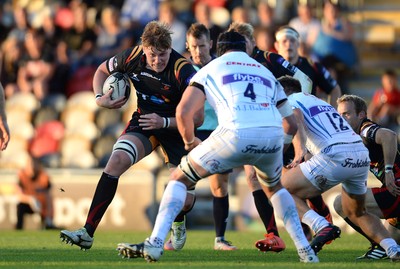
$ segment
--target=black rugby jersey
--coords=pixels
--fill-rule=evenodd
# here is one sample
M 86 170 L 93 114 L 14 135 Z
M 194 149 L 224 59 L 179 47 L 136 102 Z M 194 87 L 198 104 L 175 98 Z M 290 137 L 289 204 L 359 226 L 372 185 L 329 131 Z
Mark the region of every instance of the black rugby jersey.
M 359 134 L 368 128 L 368 129 L 365 135 L 361 135 L 364 145 L 368 148 L 369 152 L 369 156 L 371 161 L 370 164 L 370 171 L 385 185 L 385 172 L 384 174 L 385 166 L 382 146 L 376 143 L 375 141 L 377 131 L 382 127 L 368 119 L 364 119 L 361 123 L 358 131 L 356 132 Z M 394 174 L 397 179 L 397 175 L 400 171 L 399 167 L 400 163 L 400 148 L 397 144 L 397 152 L 394 165 Z
M 287 61 L 280 55 L 275 53 L 264 51 L 261 50 L 256 47 L 255 47 L 252 53 L 251 57 L 271 71 L 271 73 L 276 77 L 274 78 L 279 78 L 286 75 L 293 76 L 295 73 L 297 69 L 296 67 L 292 65 Z
M 106 65 L 109 72 L 112 73 L 117 72 L 126 73 L 129 77 L 135 89 L 137 97 L 137 105 L 138 111 L 142 114 L 155 113 L 163 117 L 175 117 L 175 111 L 184 91 L 188 85 L 191 78 L 196 72 L 194 68 L 188 60 L 174 50 L 171 51 L 169 62 L 164 70 L 158 73 L 150 69 L 146 68 L 146 58 L 141 45 L 126 50 L 107 60 Z
M 318 86 L 321 90 L 327 94 L 330 94 L 332 90 L 336 87 L 337 81 L 331 76 L 329 72 L 324 66 L 317 62 L 314 62 L 303 57 L 299 57 L 298 62 L 294 65 L 298 68 L 304 73 L 311 79 L 313 83 L 312 88 L 312 94 L 316 96 L 316 87 Z

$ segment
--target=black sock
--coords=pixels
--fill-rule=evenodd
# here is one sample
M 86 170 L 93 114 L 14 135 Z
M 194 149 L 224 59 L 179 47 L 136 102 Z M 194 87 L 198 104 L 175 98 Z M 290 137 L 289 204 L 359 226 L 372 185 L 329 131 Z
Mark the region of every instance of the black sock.
M 118 184 L 118 177 L 114 177 L 107 174 L 103 172 L 97 186 L 88 214 L 86 222 L 85 227 L 89 235 L 92 237 L 97 227 L 106 211 L 108 207 L 112 201 L 116 192 Z
M 325 217 L 331 214 L 329 208 L 324 201 L 321 195 L 318 195 L 318 196 L 308 199 L 308 203 L 311 209 L 312 209 L 320 215 L 324 217 Z
M 268 199 L 266 195 L 263 190 L 257 190 L 253 192 L 253 195 L 256 207 L 259 215 L 268 233 L 272 233 L 276 235 L 277 236 L 279 236 L 279 234 L 275 220 L 273 208 L 270 204 Z
M 189 213 L 193 208 L 196 201 L 196 196 L 194 196 L 194 200 L 192 205 L 191 206 L 188 210 L 184 210 L 182 209 L 181 211 L 174 220 L 174 222 L 180 222 L 184 221 L 184 219 L 185 215 Z
M 213 197 L 213 212 L 215 227 L 216 237 L 224 237 L 227 225 L 227 220 L 229 213 L 229 195 L 224 196 L 226 197 Z

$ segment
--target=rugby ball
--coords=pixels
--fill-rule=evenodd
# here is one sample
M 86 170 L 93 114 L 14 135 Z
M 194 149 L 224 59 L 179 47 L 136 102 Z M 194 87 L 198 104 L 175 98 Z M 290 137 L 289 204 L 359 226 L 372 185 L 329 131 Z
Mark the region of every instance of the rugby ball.
M 111 100 L 114 100 L 124 96 L 128 99 L 130 95 L 130 83 L 129 79 L 126 75 L 122 73 L 116 72 L 117 73 L 112 73 L 105 81 L 103 85 L 103 94 L 105 94 L 112 89 L 113 89 L 113 91 L 111 95 Z

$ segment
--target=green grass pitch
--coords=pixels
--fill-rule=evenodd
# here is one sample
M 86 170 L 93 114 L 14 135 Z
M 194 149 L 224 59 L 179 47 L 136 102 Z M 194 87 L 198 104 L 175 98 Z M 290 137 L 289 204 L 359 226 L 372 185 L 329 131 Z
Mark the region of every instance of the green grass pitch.
M 364 253 L 369 245 L 366 239 L 357 234 L 344 234 L 331 244 L 326 246 L 319 254 L 320 264 L 304 264 L 300 263 L 293 243 L 283 230 L 281 234 L 287 246 L 286 250 L 280 253 L 261 253 L 254 246 L 255 241 L 262 238 L 263 234 L 256 232 L 248 232 L 228 231 L 226 237 L 239 248 L 235 251 L 213 251 L 214 231 L 188 231 L 188 237 L 187 242 L 183 250 L 176 252 L 166 251 L 159 262 L 153 263 L 148 263 L 143 259 L 123 259 L 117 255 L 116 246 L 119 242 L 140 243 L 151 233 L 147 232 L 131 232 L 103 231 L 99 229 L 95 236 L 94 246 L 88 252 L 80 251 L 78 247 L 67 245 L 59 240 L 59 231 L 0 231 L 0 268 L 75 268 L 79 269 L 90 268 L 105 268 L 109 269 L 118 268 L 151 268 L 170 269 L 180 268 L 197 269 L 213 269 L 236 268 L 240 269 L 253 268 L 272 268 L 276 269 L 283 268 L 361 268 L 365 269 L 376 268 L 400 268 L 398 263 L 393 263 L 389 260 L 377 261 L 355 261 L 356 257 Z

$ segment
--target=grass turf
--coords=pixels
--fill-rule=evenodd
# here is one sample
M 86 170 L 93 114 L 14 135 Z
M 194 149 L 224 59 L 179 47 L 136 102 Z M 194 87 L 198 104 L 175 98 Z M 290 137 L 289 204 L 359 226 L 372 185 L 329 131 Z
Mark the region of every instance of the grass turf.
M 285 232 L 280 232 L 287 246 L 286 250 L 280 253 L 261 253 L 254 246 L 255 241 L 262 238 L 262 234 L 254 232 L 242 232 L 230 231 L 225 235 L 238 247 L 238 251 L 213 251 L 214 231 L 189 231 L 187 242 L 184 249 L 178 252 L 166 251 L 160 261 L 156 263 L 148 263 L 141 259 L 121 259 L 115 249 L 118 242 L 140 243 L 148 236 L 150 232 L 115 232 L 99 230 L 96 234 L 93 247 L 88 252 L 80 251 L 78 247 L 61 243 L 59 237 L 59 231 L 0 231 L 0 268 L 104 268 L 110 269 L 117 268 L 158 268 L 165 269 L 169 268 L 210 269 L 238 268 L 242 269 L 249 268 L 305 268 L 311 266 L 315 268 L 393 268 L 399 264 L 393 263 L 389 260 L 377 261 L 355 261 L 356 257 L 362 255 L 367 249 L 369 245 L 365 239 L 357 234 L 345 234 L 331 244 L 326 246 L 319 254 L 320 264 L 304 264 L 300 263 L 293 243 Z

